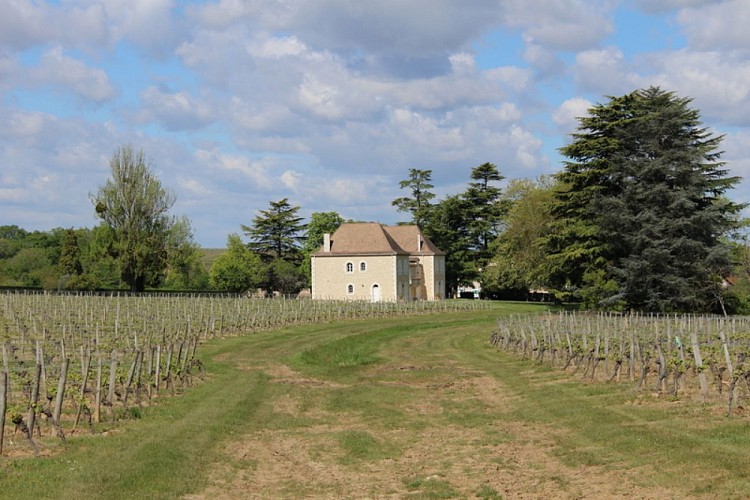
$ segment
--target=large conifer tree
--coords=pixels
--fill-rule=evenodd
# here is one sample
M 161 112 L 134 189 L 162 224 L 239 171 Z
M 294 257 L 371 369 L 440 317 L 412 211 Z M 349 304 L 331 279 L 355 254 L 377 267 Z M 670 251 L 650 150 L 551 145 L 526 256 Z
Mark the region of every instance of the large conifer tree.
M 259 210 L 260 214 L 253 218 L 253 226 L 241 225 L 242 230 L 251 240 L 250 247 L 262 257 L 292 261 L 296 262 L 299 258 L 300 243 L 305 237 L 301 235 L 305 228 L 301 221 L 303 217 L 298 216 L 299 206 L 291 206 L 286 198 L 279 201 L 271 201 L 269 210 Z
M 609 100 L 590 109 L 590 116 L 582 118 L 572 143 L 560 150 L 569 159 L 558 177 L 564 187 L 558 192 L 553 209 L 553 231 L 548 240 L 553 281 L 559 288 L 576 287 L 592 305 L 616 306 L 649 311 L 695 311 L 709 309 L 719 296 L 719 287 L 730 266 L 727 250 L 721 238 L 736 225 L 737 214 L 743 208 L 723 197 L 740 179 L 728 176 L 719 149 L 722 137 L 714 135 L 701 125 L 699 112 L 689 107 L 691 100 L 654 87 Z

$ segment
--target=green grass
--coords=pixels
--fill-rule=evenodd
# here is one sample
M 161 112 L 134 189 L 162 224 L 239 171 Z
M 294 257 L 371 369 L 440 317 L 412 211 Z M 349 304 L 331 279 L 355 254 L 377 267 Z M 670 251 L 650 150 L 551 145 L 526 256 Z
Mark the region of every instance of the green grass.
M 397 448 L 389 444 L 375 438 L 371 433 L 364 431 L 349 430 L 342 432 L 337 435 L 339 445 L 346 454 L 340 459 L 346 463 L 352 460 L 359 460 L 376 461 L 391 457 L 397 454 Z
M 514 478 L 535 470 L 539 480 L 562 496 L 580 496 L 581 469 L 593 471 L 587 480 L 596 481 L 598 475 L 636 474 L 630 480 L 647 492 L 673 492 L 673 496 L 743 497 L 750 488 L 750 427 L 744 417 L 727 418 L 696 404 L 634 403 L 639 394 L 629 385 L 584 384 L 536 363 L 511 358 L 490 347 L 487 341 L 498 315 L 543 310 L 538 305 L 500 304 L 491 311 L 313 325 L 210 342 L 198 349 L 210 378 L 181 397 L 162 400 L 157 406 L 141 409 L 141 418 L 126 421 L 106 436 L 70 436 L 68 448 L 52 456 L 33 458 L 0 457 L 0 498 L 178 498 L 216 485 L 215 470 L 225 470 L 224 481 L 263 473 L 268 459 L 226 450 L 249 439 L 294 442 L 298 464 L 314 463 L 323 470 L 334 467 L 342 470 L 335 485 L 317 481 L 318 477 L 280 477 L 274 490 L 253 492 L 263 497 L 320 497 L 395 496 L 405 498 L 500 498 L 505 486 L 499 478 Z M 539 454 L 522 462 L 510 450 L 530 448 L 539 442 Z M 550 473 L 546 472 L 552 460 L 563 464 Z M 527 484 L 529 491 L 511 491 L 533 495 L 535 485 Z

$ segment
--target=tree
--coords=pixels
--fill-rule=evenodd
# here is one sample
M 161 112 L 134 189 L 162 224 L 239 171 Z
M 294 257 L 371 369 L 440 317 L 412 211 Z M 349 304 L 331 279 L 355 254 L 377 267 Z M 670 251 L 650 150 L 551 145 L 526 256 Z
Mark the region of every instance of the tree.
M 199 290 L 205 288 L 208 284 L 208 276 L 204 268 L 200 247 L 193 240 L 193 235 L 189 219 L 182 217 L 177 218 L 167 234 L 167 268 L 164 286 L 174 289 L 183 290 Z
M 336 212 L 331 212 L 315 212 L 311 214 L 310 220 L 306 227 L 304 243 L 302 248 L 303 260 L 300 266 L 300 270 L 306 277 L 308 286 L 310 284 L 311 276 L 311 270 L 310 255 L 319 250 L 323 243 L 325 233 L 333 234 L 345 220 Z
M 701 126 L 699 112 L 689 107 L 691 100 L 677 97 L 674 93 L 652 87 L 609 100 L 590 109 L 590 116 L 582 118 L 572 143 L 560 150 L 569 159 L 558 177 L 562 187 L 556 195 L 552 210 L 555 219 L 546 242 L 550 255 L 551 277 L 559 287 L 579 288 L 583 297 L 595 305 L 652 311 L 694 311 L 710 309 L 720 295 L 720 285 L 730 268 L 729 252 L 721 238 L 737 226 L 737 216 L 743 206 L 729 201 L 723 195 L 740 180 L 736 177 L 728 177 L 718 149 L 723 137 L 713 135 Z
M 400 181 L 400 189 L 410 188 L 411 192 L 411 197 L 401 197 L 392 201 L 392 206 L 395 206 L 399 212 L 408 212 L 412 214 L 412 222 L 421 228 L 425 226 L 431 206 L 430 200 L 436 196 L 428 190 L 434 188 L 431 183 L 432 170 L 409 169 L 409 179 Z
M 490 246 L 492 255 L 491 264 L 484 269 L 482 281 L 484 290 L 490 291 L 513 290 L 527 291 L 534 288 L 543 288 L 547 286 L 545 268 L 546 262 L 543 239 L 548 232 L 551 219 L 550 205 L 554 195 L 553 179 L 549 177 L 542 177 L 536 180 L 524 179 L 514 180 L 510 182 L 503 196 L 503 200 L 509 207 L 504 222 L 505 230 Z
M 301 224 L 302 218 L 297 215 L 299 208 L 290 206 L 287 197 L 277 202 L 270 202 L 269 210 L 261 210 L 259 215 L 253 218 L 253 226 L 240 225 L 246 235 L 251 239 L 250 246 L 256 253 L 267 258 L 272 258 L 295 261 L 299 260 L 299 244 L 304 238 L 299 234 L 304 230 L 305 226 Z
M 83 269 L 80 258 L 81 253 L 77 233 L 72 229 L 66 230 L 60 253 L 60 258 L 58 264 L 63 275 L 75 276 L 83 274 Z
M 209 272 L 209 278 L 211 287 L 216 290 L 238 293 L 256 289 L 263 285 L 266 275 L 266 267 L 259 256 L 248 249 L 237 234 L 229 234 L 227 245 L 227 251 L 216 258 Z
M 175 202 L 175 196 L 163 187 L 153 172 L 142 150 L 135 153 L 131 145 L 127 145 L 117 149 L 110 160 L 111 178 L 100 188 L 95 196 L 91 196 L 98 217 L 113 231 L 114 243 L 111 249 L 113 255 L 117 260 L 122 278 L 128 285 L 132 291 L 143 291 L 146 285 L 156 285 L 163 279 L 167 264 L 167 240 L 169 232 L 176 221 L 167 214 Z
M 501 200 L 502 190 L 492 183 L 503 181 L 504 177 L 499 172 L 496 166 L 491 163 L 485 163 L 472 169 L 471 174 L 472 181 L 463 196 L 466 200 L 468 209 L 467 218 L 469 237 L 474 250 L 478 268 L 484 268 L 490 256 L 488 251 L 490 242 L 494 240 L 500 232 L 500 224 L 506 208 Z
M 469 210 L 466 200 L 460 194 L 447 197 L 434 206 L 424 228 L 425 233 L 435 245 L 446 253 L 446 288 L 449 295 L 455 296 L 458 287 L 472 282 L 477 276 L 476 262 L 473 256 L 466 217 Z
M 102 223 L 81 235 L 81 260 L 84 270 L 86 289 L 118 289 L 122 285 L 118 262 L 114 255 L 115 239 L 115 233 L 110 227 Z

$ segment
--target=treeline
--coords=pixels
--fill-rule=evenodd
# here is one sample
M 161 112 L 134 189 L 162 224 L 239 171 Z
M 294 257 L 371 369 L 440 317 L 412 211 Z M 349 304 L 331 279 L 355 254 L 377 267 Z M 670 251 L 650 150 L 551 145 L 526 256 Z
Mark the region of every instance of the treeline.
M 537 179 L 519 179 L 503 184 L 504 178 L 495 164 L 485 163 L 471 169 L 465 191 L 435 201 L 431 169 L 412 169 L 399 186 L 407 193 L 391 203 L 446 253 L 446 285 L 450 297 L 463 285 L 480 284 L 484 297 L 521 297 L 548 292 L 561 300 L 582 302 L 585 307 L 618 311 L 750 313 L 750 252 L 742 234 L 746 224 L 741 215 L 745 206 L 728 200 L 727 194 L 741 179 L 729 175 L 721 159 L 721 136 L 714 135 L 701 125 L 699 112 L 689 106 L 690 100 L 654 87 L 609 99 L 592 107 L 561 152 L 565 159 L 560 172 Z M 15 226 L 0 227 L 0 285 L 71 289 L 124 288 L 137 291 L 145 288 L 238 291 L 269 290 L 291 295 L 310 285 L 310 255 L 321 246 L 324 233 L 333 233 L 344 220 L 337 212 L 314 213 L 306 223 L 287 199 L 275 201 L 227 239 L 227 249 L 207 268 L 202 262 L 202 251 L 193 241 L 189 220 L 168 215 L 175 197 L 155 179 L 143 154 L 128 146 L 118 149 L 111 159 L 112 177 L 90 198 L 102 224 L 92 229 L 57 229 L 47 232 L 27 232 Z
M 122 279 L 121 264 L 110 250 L 113 245 L 113 234 L 107 227 L 102 225 L 91 228 L 57 228 L 47 231 L 28 231 L 15 225 L 0 226 L 0 287 L 39 288 L 50 290 L 129 290 L 130 286 Z M 166 258 L 166 266 L 162 269 L 153 268 L 148 275 L 148 287 L 170 290 L 209 290 L 209 274 L 204 262 L 203 251 L 192 240 L 185 240 L 170 250 Z
M 502 192 L 491 183 L 502 178 L 494 166 L 488 163 L 472 170 L 472 181 L 467 192 L 432 203 L 431 170 L 413 170 L 401 186 L 411 191 L 411 196 L 393 202 L 400 210 L 409 212 L 436 244 L 448 252 L 447 267 L 455 282 L 479 281 L 485 296 L 500 296 L 514 290 L 522 294 L 534 290 L 550 292 L 563 301 L 581 301 L 586 307 L 616 311 L 750 313 L 750 259 L 743 231 L 748 226 L 741 216 L 745 205 L 732 202 L 726 195 L 741 179 L 730 175 L 721 159 L 721 138 L 702 126 L 698 111 L 689 107 L 691 100 L 654 87 L 611 98 L 591 108 L 588 116 L 579 119 L 579 128 L 561 152 L 565 158 L 561 172 L 547 177 L 510 181 Z

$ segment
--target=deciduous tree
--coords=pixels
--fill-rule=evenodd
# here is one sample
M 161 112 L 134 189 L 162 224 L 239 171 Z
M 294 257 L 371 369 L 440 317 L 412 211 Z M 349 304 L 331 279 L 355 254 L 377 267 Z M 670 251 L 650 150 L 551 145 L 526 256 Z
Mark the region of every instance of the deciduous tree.
M 211 287 L 216 290 L 239 293 L 257 289 L 263 285 L 266 277 L 267 269 L 259 256 L 253 252 L 245 245 L 237 234 L 229 234 L 227 245 L 227 251 L 216 258 L 209 272 Z
M 492 256 L 491 263 L 483 270 L 482 277 L 483 289 L 489 291 L 512 290 L 524 290 L 547 287 L 545 267 L 546 263 L 543 239 L 548 232 L 551 219 L 550 206 L 554 193 L 554 182 L 550 177 L 543 177 L 536 180 L 526 179 L 518 179 L 510 182 L 503 195 L 503 199 L 509 207 L 504 220 L 505 229 L 491 245 Z
M 111 176 L 91 199 L 95 207 L 97 216 L 113 231 L 113 245 L 111 249 L 118 262 L 122 278 L 128 285 L 132 291 L 143 291 L 146 285 L 156 285 L 163 279 L 167 264 L 167 254 L 168 234 L 176 220 L 168 214 L 175 201 L 175 196 L 163 186 L 154 173 L 142 150 L 135 152 L 130 144 L 117 149 L 110 160 Z

